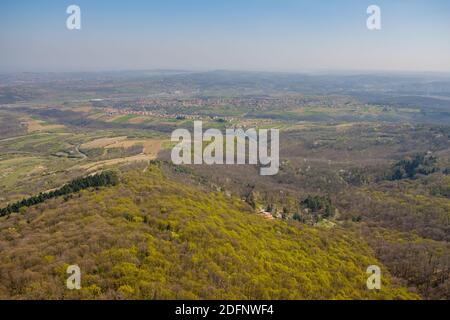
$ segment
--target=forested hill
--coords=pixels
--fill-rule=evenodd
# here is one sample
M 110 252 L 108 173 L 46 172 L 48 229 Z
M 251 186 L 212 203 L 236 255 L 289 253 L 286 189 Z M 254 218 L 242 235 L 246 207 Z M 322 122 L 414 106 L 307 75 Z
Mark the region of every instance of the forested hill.
M 303 226 L 294 221 L 267 220 L 253 212 L 242 200 L 187 183 L 183 173 L 176 173 L 158 165 L 151 165 L 144 173 L 140 171 L 122 173 L 119 184 L 97 190 L 92 189 L 82 190 L 71 199 L 55 198 L 0 219 L 0 298 L 85 299 L 89 298 L 188 299 L 401 299 L 418 297 L 393 283 L 386 269 L 374 258 L 372 250 L 356 234 L 336 228 L 326 229 Z M 382 289 L 369 291 L 366 287 L 366 268 L 374 263 L 382 268 Z M 66 290 L 67 265 L 79 264 L 82 274 L 82 290 Z

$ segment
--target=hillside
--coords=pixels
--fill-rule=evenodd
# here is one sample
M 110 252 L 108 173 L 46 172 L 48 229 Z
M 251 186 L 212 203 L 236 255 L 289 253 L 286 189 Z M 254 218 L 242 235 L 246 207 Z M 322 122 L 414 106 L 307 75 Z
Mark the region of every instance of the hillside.
M 382 290 L 366 290 L 366 269 L 368 265 L 379 264 L 367 244 L 356 235 L 338 228 L 326 229 L 303 226 L 294 222 L 267 220 L 252 212 L 243 201 L 220 192 L 213 192 L 193 181 L 187 182 L 190 178 L 158 164 L 153 164 L 143 173 L 139 171 L 122 172 L 121 181 L 117 186 L 98 189 L 84 190 L 68 199 L 57 198 L 0 219 L 0 298 L 89 299 L 93 298 L 180 299 L 402 299 L 418 297 L 393 284 L 383 266 Z M 82 290 L 70 291 L 65 288 L 66 269 L 69 264 L 78 264 L 82 272 Z

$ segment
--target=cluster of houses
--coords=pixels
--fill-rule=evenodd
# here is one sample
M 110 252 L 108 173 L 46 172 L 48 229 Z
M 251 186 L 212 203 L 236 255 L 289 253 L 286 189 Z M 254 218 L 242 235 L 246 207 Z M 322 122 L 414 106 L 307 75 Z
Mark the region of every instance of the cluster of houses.
M 151 111 L 138 110 L 126 109 L 117 109 L 109 107 L 105 107 L 107 108 L 103 108 L 103 110 L 108 116 L 125 115 L 130 115 L 147 116 L 163 118 L 189 119 L 196 120 L 200 120 L 203 118 L 200 116 L 196 115 L 174 114 L 174 115 L 158 113 Z
M 108 116 L 127 115 L 149 116 L 162 118 L 184 120 L 184 119 L 195 120 L 203 120 L 207 118 L 215 121 L 224 122 L 230 122 L 234 120 L 234 118 L 230 117 L 208 116 L 204 116 L 188 114 L 166 114 L 143 110 L 123 109 L 119 109 L 110 107 L 106 107 L 102 109 Z

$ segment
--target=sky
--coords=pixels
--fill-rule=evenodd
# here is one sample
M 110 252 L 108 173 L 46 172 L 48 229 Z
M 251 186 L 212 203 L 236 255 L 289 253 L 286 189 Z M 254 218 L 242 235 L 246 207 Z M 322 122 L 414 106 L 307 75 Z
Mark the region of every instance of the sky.
M 450 1 L 446 0 L 221 0 L 132 0 L 125 1 L 102 0 L 0 0 L 0 72 L 43 72 L 163 69 L 275 71 L 288 72 L 323 71 L 416 71 L 450 72 Z M 381 30 L 370 31 L 366 28 L 367 7 L 374 4 L 381 8 Z M 74 4 L 81 8 L 81 30 L 70 30 L 66 28 L 67 7 Z

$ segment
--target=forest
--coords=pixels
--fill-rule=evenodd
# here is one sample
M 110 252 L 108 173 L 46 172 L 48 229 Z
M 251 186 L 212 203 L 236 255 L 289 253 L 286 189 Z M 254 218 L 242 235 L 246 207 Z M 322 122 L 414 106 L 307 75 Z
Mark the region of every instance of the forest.
M 28 208 L 23 214 L 14 213 L 0 221 L 0 265 L 0 298 L 57 299 L 419 299 L 418 295 L 404 287 L 385 270 L 382 290 L 366 290 L 366 267 L 373 264 L 382 265 L 368 245 L 356 232 L 337 228 L 332 231 L 303 225 L 296 221 L 267 220 L 256 214 L 252 208 L 238 198 L 210 189 L 208 184 L 199 184 L 196 178 L 162 163 L 153 163 L 145 171 L 133 170 L 122 173 L 117 185 L 89 191 L 85 189 L 66 201 L 58 197 Z M 64 285 L 67 265 L 79 264 L 82 274 L 82 290 L 68 291 Z

